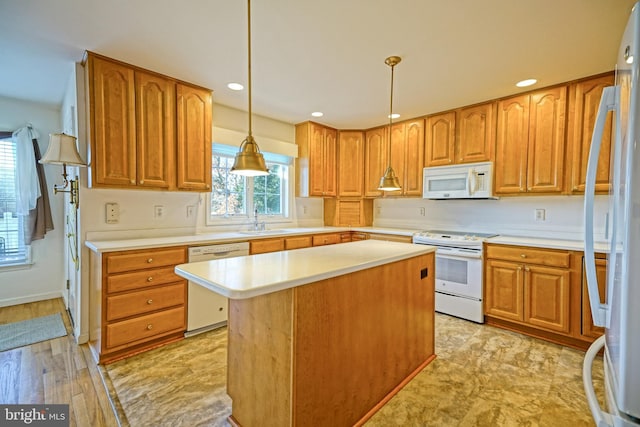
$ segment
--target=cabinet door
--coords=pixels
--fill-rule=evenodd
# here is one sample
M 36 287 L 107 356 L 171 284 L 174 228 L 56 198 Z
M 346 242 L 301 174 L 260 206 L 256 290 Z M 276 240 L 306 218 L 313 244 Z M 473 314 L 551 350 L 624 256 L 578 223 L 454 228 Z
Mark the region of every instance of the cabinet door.
M 421 196 L 422 192 L 424 157 L 424 119 L 413 121 L 406 123 L 405 139 L 406 137 L 404 160 L 405 158 L 405 172 L 403 188 L 403 194 L 407 196 Z
M 92 153 L 90 162 L 92 185 L 136 186 L 135 98 L 135 82 L 133 69 L 122 65 L 89 55 L 90 112 L 91 118 L 91 139 Z
M 566 270 L 532 265 L 525 266 L 524 309 L 524 321 L 532 325 L 553 331 L 567 333 L 569 332 L 570 290 L 570 272 Z
M 509 320 L 521 321 L 524 319 L 523 306 L 524 295 L 523 290 L 523 270 L 521 264 L 497 260 L 489 259 L 486 264 L 485 301 L 485 314 Z
M 206 191 L 211 190 L 212 146 L 212 101 L 211 92 L 205 89 L 181 84 L 176 84 L 177 100 L 177 188 L 183 190 Z
M 495 144 L 495 103 L 489 103 L 461 109 L 457 112 L 456 123 L 456 159 L 457 163 L 464 163 L 490 161 L 494 158 Z
M 605 87 L 614 85 L 614 75 L 608 75 L 601 77 L 576 83 L 570 87 L 570 92 L 567 145 L 571 147 L 571 171 L 569 183 L 570 192 L 575 193 L 584 192 L 586 180 L 586 173 L 589 153 L 596 115 L 603 90 Z M 609 112 L 607 118 L 603 135 L 596 175 L 596 191 L 605 193 L 609 191 L 610 156 L 612 132 L 612 121 L 613 113 Z
M 565 130 L 566 104 L 566 87 L 553 88 L 531 94 L 529 126 L 529 133 L 527 165 L 527 191 L 541 193 L 561 193 L 563 189 L 564 165 Z
M 175 179 L 173 175 L 175 159 L 175 82 L 156 75 L 137 71 L 135 75 L 136 97 L 136 132 L 137 154 L 137 182 L 138 186 L 165 188 L 172 186 Z
M 455 149 L 455 137 L 456 117 L 455 112 L 449 112 L 431 116 L 426 118 L 426 123 L 425 142 L 426 146 L 425 151 L 425 167 L 448 165 L 454 163 Z
M 323 185 L 324 189 L 323 196 L 337 196 L 337 130 L 329 128 L 325 129 L 324 150 L 323 163 L 324 165 L 323 169 L 324 179 Z
M 364 197 L 377 197 L 381 196 L 383 192 L 378 190 L 380 179 L 383 175 L 387 165 L 387 146 L 386 141 L 387 127 L 380 127 L 366 131 L 365 136 L 365 183 Z
M 499 101 L 497 109 L 498 113 L 497 122 L 495 172 L 495 194 L 510 194 L 526 192 L 527 152 L 529 125 L 529 95 L 522 95 Z
M 325 149 L 324 144 L 325 132 L 323 127 L 314 123 L 309 123 L 309 130 L 308 152 L 309 160 L 309 196 L 323 196 L 324 190 L 324 166 L 323 159 L 325 155 Z
M 406 123 L 399 123 L 393 125 L 391 133 L 391 165 L 399 181 L 402 188 L 402 191 L 384 192 L 392 196 L 397 196 L 402 195 L 405 189 L 405 184 L 404 180 L 406 168 L 405 160 L 406 132 Z
M 358 131 L 342 131 L 339 133 L 338 146 L 338 195 L 348 197 L 361 197 L 363 193 L 364 171 L 364 136 L 362 132 Z
M 285 249 L 285 238 L 275 238 L 273 239 L 252 240 L 248 243 L 250 243 L 250 254 L 257 254 L 273 252 L 282 251 Z
M 592 314 L 589 302 L 589 298 L 584 269 L 583 268 L 582 294 L 582 335 L 589 337 L 596 338 L 600 336 L 604 333 L 604 328 L 596 326 L 594 326 L 593 321 Z M 607 274 L 607 259 L 596 259 L 596 274 L 598 285 L 599 293 L 601 297 L 601 303 L 605 303 Z

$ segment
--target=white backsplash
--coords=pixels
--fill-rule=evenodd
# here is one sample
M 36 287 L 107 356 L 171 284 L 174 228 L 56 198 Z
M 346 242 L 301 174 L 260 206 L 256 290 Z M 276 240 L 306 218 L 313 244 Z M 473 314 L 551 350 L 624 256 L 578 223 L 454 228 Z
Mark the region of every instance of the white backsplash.
M 530 236 L 577 240 L 583 240 L 583 210 L 584 196 L 532 196 L 522 197 L 501 198 L 497 200 L 435 200 L 392 198 L 378 199 L 374 201 L 374 226 L 381 227 L 420 229 L 438 229 L 496 233 L 501 235 Z M 595 240 L 604 240 L 607 203 L 607 196 L 596 196 L 595 225 Z M 545 221 L 535 220 L 535 209 L 544 209 Z

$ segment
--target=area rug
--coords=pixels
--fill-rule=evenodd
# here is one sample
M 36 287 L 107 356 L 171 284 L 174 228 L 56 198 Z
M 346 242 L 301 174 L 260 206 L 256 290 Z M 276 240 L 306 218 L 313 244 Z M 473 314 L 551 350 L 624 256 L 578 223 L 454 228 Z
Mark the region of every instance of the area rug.
M 60 313 L 57 313 L 52 315 L 31 319 L 23 321 L 0 325 L 0 351 L 3 351 L 59 337 L 66 336 L 67 332 Z

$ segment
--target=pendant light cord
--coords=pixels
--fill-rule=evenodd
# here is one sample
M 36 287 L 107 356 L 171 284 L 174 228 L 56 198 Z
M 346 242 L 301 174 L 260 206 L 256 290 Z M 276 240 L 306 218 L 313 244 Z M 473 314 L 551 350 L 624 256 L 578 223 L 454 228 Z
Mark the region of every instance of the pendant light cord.
M 395 64 L 391 64 L 391 79 L 390 102 L 389 125 L 389 137 L 388 160 L 388 167 L 391 167 L 391 155 L 392 151 L 391 147 L 392 135 L 392 131 L 393 109 L 393 94 L 394 70 Z
M 252 140 L 252 90 L 251 57 L 251 1 L 247 0 L 248 18 L 248 63 L 248 113 L 249 117 L 248 122 L 248 132 L 249 140 Z

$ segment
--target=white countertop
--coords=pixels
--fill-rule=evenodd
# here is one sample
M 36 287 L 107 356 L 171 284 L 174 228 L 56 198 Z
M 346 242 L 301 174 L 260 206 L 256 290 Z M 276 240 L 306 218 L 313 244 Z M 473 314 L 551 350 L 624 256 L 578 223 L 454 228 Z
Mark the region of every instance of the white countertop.
M 353 228 L 343 227 L 300 227 L 269 230 L 265 233 L 233 232 L 224 232 L 201 234 L 155 237 L 109 240 L 91 240 L 85 241 L 85 246 L 96 253 L 165 247 L 186 245 L 191 246 L 199 246 L 209 244 L 219 244 L 269 238 L 297 235 L 326 233 L 348 231 L 357 231 L 386 234 L 392 234 L 410 236 L 417 230 L 380 228 L 374 227 L 357 227 Z
M 366 240 L 356 242 L 261 254 L 248 256 L 182 264 L 175 267 L 176 274 L 229 298 L 236 299 L 250 298 L 370 268 L 432 252 L 436 249 L 431 246 L 373 240 Z
M 496 244 L 539 247 L 543 248 L 562 249 L 580 251 L 584 251 L 584 241 L 580 240 L 569 240 L 523 236 L 497 236 L 492 238 L 487 239 L 487 243 Z M 606 242 L 595 242 L 595 248 L 596 252 L 608 252 L 608 248 Z

